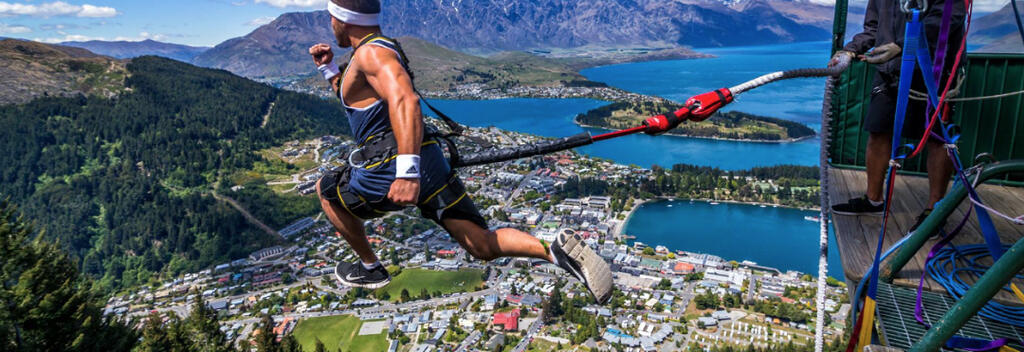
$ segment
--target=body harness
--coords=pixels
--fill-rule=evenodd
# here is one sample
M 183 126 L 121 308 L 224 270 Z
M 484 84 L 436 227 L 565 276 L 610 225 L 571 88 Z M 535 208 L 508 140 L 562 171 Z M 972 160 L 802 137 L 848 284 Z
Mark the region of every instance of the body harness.
M 927 0 L 922 0 L 919 8 L 915 8 L 914 0 L 902 0 L 901 7 L 908 17 L 906 25 L 896 109 L 893 128 L 892 152 L 886 178 L 883 219 L 872 267 L 859 285 L 855 297 L 859 299 L 867 282 L 867 291 L 846 351 L 860 350 L 871 343 L 874 320 L 880 262 L 910 237 L 905 237 L 883 253 L 883 242 L 889 217 L 895 178 L 902 160 L 919 154 L 930 137 L 943 142 L 955 169 L 955 180 L 967 189 L 970 201 L 975 205 L 949 234 L 942 231 L 942 237 L 931 249 L 927 256 L 926 267 L 920 278 L 915 305 L 915 319 L 927 329 L 932 327 L 923 318 L 922 292 L 925 275 L 929 273 L 958 299 L 965 291 L 966 284 L 957 276 L 962 272 L 977 275 L 985 269 L 974 261 L 979 256 L 990 255 L 993 261 L 998 260 L 1005 250 L 989 214 L 961 164 L 956 144 L 959 137 L 959 128 L 948 121 L 947 96 L 955 76 L 951 73 L 940 96 L 938 87 L 945 62 L 945 53 L 948 42 L 953 0 L 946 0 L 936 51 L 936 57 L 932 61 L 920 17 L 927 9 Z M 908 103 L 913 75 L 920 68 L 927 90 L 931 118 L 918 145 L 901 145 L 902 130 Z M 1011 340 L 1004 338 L 989 340 L 954 336 L 944 344 L 946 348 L 979 351 L 999 349 L 1003 351 L 1017 351 L 1007 345 Z M 986 246 L 979 245 L 945 248 L 962 229 L 972 212 L 976 213 Z M 1024 309 L 1013 309 L 990 301 L 978 314 L 1016 326 L 1024 325 Z M 960 64 L 966 46 L 963 40 L 953 66 L 953 73 Z M 956 255 L 971 256 L 964 259 L 972 268 L 957 268 Z M 1005 289 L 1012 292 L 1024 301 L 1024 297 L 1016 286 L 1011 284 Z M 941 124 L 940 133 L 932 132 L 936 122 Z M 855 298 L 853 310 L 856 314 L 859 301 Z M 966 7 L 971 10 L 971 0 L 965 0 Z M 950 275 L 945 281 L 937 275 Z
M 347 186 L 352 168 L 375 169 L 397 158 L 397 143 L 393 131 L 390 127 L 385 130 L 369 136 L 359 143 L 349 154 L 347 159 L 348 165 L 325 175 L 324 182 L 332 187 L 321 190 L 321 194 L 328 199 L 336 199 L 350 213 L 362 219 L 369 219 L 379 217 L 389 212 L 405 208 L 392 203 L 385 197 L 377 201 L 370 201 L 353 191 Z M 466 197 L 466 189 L 452 168 L 444 185 L 419 202 L 420 207 L 428 217 L 440 219 L 440 213 L 454 206 Z M 449 138 L 461 134 L 464 128 L 432 106 L 414 87 L 413 89 L 425 104 L 444 121 L 451 131 L 449 134 L 443 134 L 430 126 L 425 126 L 423 147 L 436 144 L 443 141 L 447 144 L 452 155 L 457 157 L 457 151 Z M 397 41 L 374 33 L 362 39 L 356 49 L 376 41 L 381 41 L 397 52 L 401 63 L 411 78 L 414 77 L 407 58 Z M 335 81 L 335 90 L 341 99 L 341 78 Z

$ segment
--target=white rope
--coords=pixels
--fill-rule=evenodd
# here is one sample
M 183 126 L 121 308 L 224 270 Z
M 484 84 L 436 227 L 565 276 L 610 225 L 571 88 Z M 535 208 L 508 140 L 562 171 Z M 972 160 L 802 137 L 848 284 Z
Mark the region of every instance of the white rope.
M 783 76 L 783 71 L 775 72 L 763 75 L 752 80 L 748 81 L 736 86 L 729 88 L 729 90 L 733 95 L 737 95 L 751 89 L 765 85 L 779 79 Z
M 1019 216 L 1015 218 L 1004 214 L 980 202 L 972 197 L 968 196 L 968 198 L 973 204 L 982 208 L 986 210 L 990 213 L 1007 220 L 1012 223 L 1019 225 L 1024 225 L 1024 215 Z M 972 188 L 976 190 L 980 179 L 980 175 L 975 177 Z
M 828 230 L 829 226 L 828 197 L 828 152 L 830 133 L 831 111 L 831 94 L 837 78 L 829 77 L 826 82 L 822 110 L 821 137 L 819 158 L 820 176 L 820 223 L 818 277 L 817 283 L 816 306 L 815 338 L 814 343 L 816 352 L 824 352 L 824 335 L 825 305 L 828 265 Z
M 947 102 L 956 102 L 975 101 L 995 99 L 1024 94 L 1024 90 L 1018 91 L 985 96 L 970 97 L 956 98 L 948 98 L 944 100 Z M 924 101 L 928 100 L 927 95 L 921 92 L 914 91 L 912 90 L 909 97 L 914 100 Z

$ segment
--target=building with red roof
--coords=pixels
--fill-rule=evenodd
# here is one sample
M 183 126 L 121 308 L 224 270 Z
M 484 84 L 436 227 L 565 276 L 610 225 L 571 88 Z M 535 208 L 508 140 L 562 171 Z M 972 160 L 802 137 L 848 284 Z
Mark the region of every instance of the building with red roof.
M 677 262 L 673 268 L 674 273 L 680 275 L 688 274 L 694 272 L 695 267 L 691 264 L 683 262 Z
M 492 323 L 495 327 L 501 325 L 504 327 L 504 331 L 517 331 L 520 315 L 520 311 L 517 309 L 508 312 L 500 313 L 494 313 Z

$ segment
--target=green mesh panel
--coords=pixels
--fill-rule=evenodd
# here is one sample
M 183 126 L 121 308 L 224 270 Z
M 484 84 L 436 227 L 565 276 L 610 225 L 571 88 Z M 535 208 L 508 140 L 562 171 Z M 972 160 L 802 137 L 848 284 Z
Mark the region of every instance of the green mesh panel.
M 962 135 L 958 143 L 963 164 L 967 166 L 972 165 L 975 156 L 981 153 L 991 153 L 997 160 L 1024 159 L 1024 95 L 1013 95 L 1008 97 L 978 101 L 959 102 L 954 105 L 953 119 L 962 129 Z M 868 134 L 862 130 L 862 121 L 868 106 L 874 69 L 865 63 L 855 62 L 842 76 L 833 97 L 832 141 L 829 152 L 832 165 L 836 167 L 856 168 L 865 166 L 864 151 Z M 977 97 L 1024 90 L 1024 55 L 986 54 L 969 54 L 966 64 L 966 76 L 960 97 Z M 903 172 L 922 173 L 926 171 L 923 157 L 918 157 L 904 162 Z M 1020 182 L 1024 180 L 1024 174 L 1008 175 L 1004 180 Z M 905 140 L 905 144 L 918 142 Z

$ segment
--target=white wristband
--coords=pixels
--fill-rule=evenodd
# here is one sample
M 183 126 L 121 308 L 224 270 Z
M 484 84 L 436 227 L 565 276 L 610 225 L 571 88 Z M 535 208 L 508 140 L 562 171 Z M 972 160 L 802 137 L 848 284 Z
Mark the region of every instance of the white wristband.
M 420 156 L 413 154 L 401 154 L 396 156 L 396 178 L 420 178 Z
M 338 65 L 332 62 L 326 64 L 318 66 L 318 71 L 324 76 L 325 80 L 329 80 L 336 76 L 341 73 L 340 72 Z

